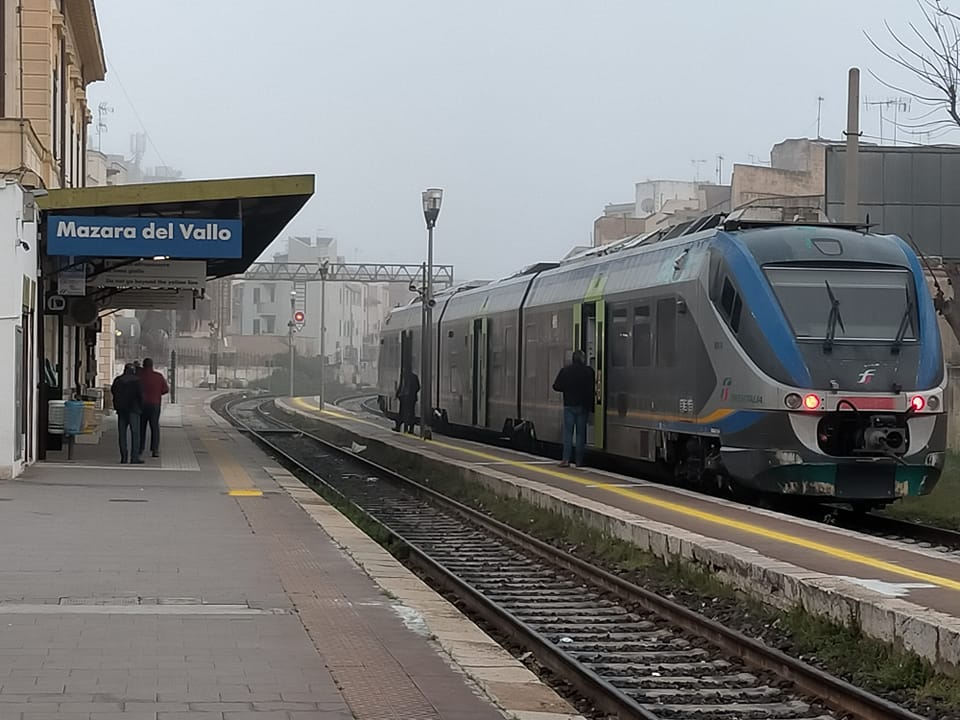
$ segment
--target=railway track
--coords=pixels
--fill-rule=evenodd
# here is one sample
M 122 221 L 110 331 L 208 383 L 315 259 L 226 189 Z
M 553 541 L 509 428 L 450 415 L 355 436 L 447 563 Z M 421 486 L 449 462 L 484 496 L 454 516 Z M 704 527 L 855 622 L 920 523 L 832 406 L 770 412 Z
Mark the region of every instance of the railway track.
M 745 636 L 443 496 L 430 489 L 291 426 L 271 414 L 272 401 L 257 398 L 232 401 L 223 408 L 223 414 L 311 481 L 353 505 L 408 550 L 412 563 L 442 589 L 456 597 L 573 688 L 594 710 L 621 718 L 662 718 L 808 720 L 847 717 L 893 720 L 917 720 L 921 717 Z
M 779 511 L 797 516 L 802 516 L 822 521 L 862 533 L 940 552 L 954 554 L 960 556 L 960 531 L 917 523 L 873 513 L 860 513 L 841 507 L 827 506 L 822 514 L 815 516 L 785 508 L 778 508 Z M 384 419 L 376 403 L 376 396 L 368 393 L 348 396 L 334 402 L 334 404 L 357 414 Z
M 858 513 L 841 508 L 833 517 L 833 522 L 839 526 L 876 536 L 945 553 L 960 556 L 960 532 L 953 530 L 909 521 L 872 513 Z

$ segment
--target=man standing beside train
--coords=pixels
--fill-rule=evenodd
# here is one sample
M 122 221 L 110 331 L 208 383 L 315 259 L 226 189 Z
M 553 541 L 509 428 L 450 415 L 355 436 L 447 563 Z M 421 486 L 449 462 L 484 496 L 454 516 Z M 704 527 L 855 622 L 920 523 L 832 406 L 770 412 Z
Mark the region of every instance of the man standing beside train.
M 572 433 L 576 431 L 576 445 L 575 464 L 579 467 L 583 466 L 586 438 L 586 430 L 588 418 L 595 405 L 595 372 L 586 362 L 586 357 L 584 351 L 576 350 L 573 354 L 571 363 L 560 370 L 553 384 L 553 389 L 563 394 L 564 411 L 563 416 L 563 457 L 560 467 L 570 467 L 572 444 Z

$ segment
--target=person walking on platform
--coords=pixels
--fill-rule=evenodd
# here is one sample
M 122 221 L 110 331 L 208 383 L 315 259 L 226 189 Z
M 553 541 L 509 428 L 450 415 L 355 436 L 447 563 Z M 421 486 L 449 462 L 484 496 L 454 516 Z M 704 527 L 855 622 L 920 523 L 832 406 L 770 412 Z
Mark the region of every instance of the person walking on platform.
M 572 433 L 576 431 L 576 447 L 575 464 L 579 467 L 583 466 L 585 449 L 587 420 L 595 405 L 595 372 L 586 362 L 586 357 L 582 350 L 576 350 L 573 354 L 571 363 L 560 370 L 553 384 L 553 390 L 562 393 L 564 406 L 563 417 L 563 455 L 560 467 L 570 467 L 572 444 Z
M 154 370 L 154 365 L 151 358 L 145 358 L 138 376 L 143 390 L 143 410 L 140 427 L 140 446 L 145 453 L 147 428 L 150 428 L 151 441 L 150 446 L 152 457 L 159 457 L 160 437 L 160 429 L 159 422 L 161 411 L 162 396 L 169 393 L 169 387 L 165 378 L 162 374 Z
M 398 418 L 394 430 L 399 432 L 402 424 L 407 434 L 412 434 L 414 430 L 415 418 L 415 411 L 418 394 L 421 388 L 419 378 L 414 372 L 407 370 L 403 375 L 397 391 L 397 396 L 400 405 Z
M 114 409 L 117 413 L 118 419 L 119 443 L 121 459 L 121 464 L 126 464 L 129 458 L 130 464 L 142 464 L 140 441 L 140 420 L 143 404 L 143 390 L 133 364 L 126 364 L 123 374 L 114 379 L 111 388 Z M 128 430 L 129 432 L 129 451 L 128 455 Z

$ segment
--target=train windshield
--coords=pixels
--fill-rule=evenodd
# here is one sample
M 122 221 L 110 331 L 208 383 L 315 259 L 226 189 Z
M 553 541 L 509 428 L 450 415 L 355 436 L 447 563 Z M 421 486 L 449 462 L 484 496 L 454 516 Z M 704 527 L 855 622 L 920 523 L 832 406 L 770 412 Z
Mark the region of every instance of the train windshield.
M 765 267 L 765 273 L 798 339 L 822 340 L 828 338 L 840 340 L 907 341 L 916 340 L 916 313 L 911 292 L 912 276 L 905 270 L 792 267 Z

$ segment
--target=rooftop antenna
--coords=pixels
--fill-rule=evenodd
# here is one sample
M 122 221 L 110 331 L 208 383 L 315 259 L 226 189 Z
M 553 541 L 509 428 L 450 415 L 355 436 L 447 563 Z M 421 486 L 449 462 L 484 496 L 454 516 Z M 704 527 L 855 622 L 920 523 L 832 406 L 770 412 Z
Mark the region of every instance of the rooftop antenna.
M 694 181 L 699 183 L 699 166 L 706 163 L 706 160 L 698 159 L 692 159 L 691 162 L 694 166 L 695 172 L 695 176 Z
M 884 107 L 888 108 L 893 108 L 894 113 L 893 126 L 893 145 L 897 146 L 897 139 L 898 117 L 901 110 L 908 112 L 910 108 L 910 98 L 897 97 L 878 100 L 874 100 L 864 99 L 864 107 L 868 109 L 869 107 L 874 106 L 878 107 L 879 113 L 879 135 L 881 146 L 884 141 L 884 118 L 883 113 Z
M 107 130 L 107 126 L 105 118 L 107 114 L 114 112 L 114 108 L 105 102 L 101 102 L 98 106 L 97 139 L 97 150 L 102 152 L 102 133 Z
M 724 156 L 718 153 L 716 157 L 717 161 L 717 185 L 722 185 L 722 171 Z
M 817 138 L 818 140 L 822 139 L 821 132 L 821 116 L 822 104 L 824 100 L 824 96 L 818 96 L 817 127 Z

